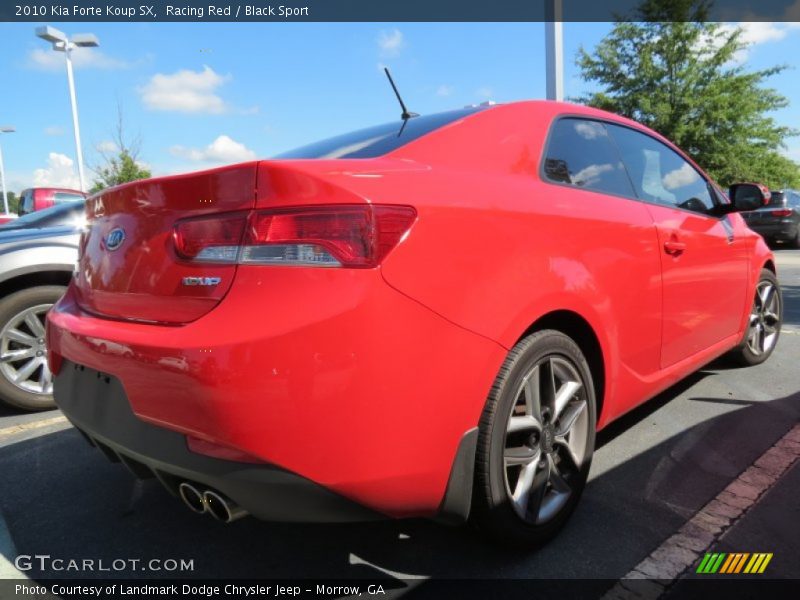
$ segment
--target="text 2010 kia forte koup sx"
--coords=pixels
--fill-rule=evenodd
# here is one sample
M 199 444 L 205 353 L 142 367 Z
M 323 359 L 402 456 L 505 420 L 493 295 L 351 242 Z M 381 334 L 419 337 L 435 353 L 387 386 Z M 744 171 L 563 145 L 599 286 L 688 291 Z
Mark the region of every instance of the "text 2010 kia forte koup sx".
M 512 543 L 541 542 L 565 523 L 585 484 L 595 441 L 595 431 L 721 354 L 730 352 L 744 364 L 759 364 L 773 352 L 781 326 L 781 299 L 771 252 L 735 211 L 761 207 L 770 193 L 754 183 L 734 186 L 731 201 L 687 157 L 656 133 L 612 114 L 562 103 L 520 102 L 413 118 L 333 138 L 269 160 L 124 185 L 90 197 L 79 265 L 67 294 L 49 314 L 48 340 L 57 404 L 100 450 L 142 477 L 154 475 L 195 510 L 229 521 L 247 513 L 266 519 L 320 521 L 415 516 L 473 519 L 482 529 Z

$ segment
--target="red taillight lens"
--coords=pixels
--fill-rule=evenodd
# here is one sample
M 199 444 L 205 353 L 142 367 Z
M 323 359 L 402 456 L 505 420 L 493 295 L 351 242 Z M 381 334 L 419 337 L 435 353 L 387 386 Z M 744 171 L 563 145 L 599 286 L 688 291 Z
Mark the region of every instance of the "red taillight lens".
M 177 223 L 173 231 L 173 237 L 177 254 L 182 258 L 204 262 L 236 262 L 238 251 L 247 222 L 248 213 L 234 213 L 185 220 Z
M 787 217 L 792 215 L 792 210 L 790 209 L 777 209 L 779 210 L 775 210 L 771 211 L 771 215 L 778 217 Z
M 409 206 L 367 205 L 333 205 L 329 206 L 255 211 L 250 214 L 243 236 L 240 230 L 242 215 L 230 217 L 231 223 L 224 227 L 218 223 L 219 217 L 208 217 L 180 222 L 175 228 L 174 236 L 177 252 L 181 257 L 200 262 L 238 262 L 244 264 L 345 267 L 375 267 L 402 240 L 416 218 L 416 211 Z M 231 243 L 236 238 L 236 249 Z
M 374 234 L 370 207 L 347 206 L 343 207 L 327 207 L 299 210 L 257 212 L 253 214 L 243 244 L 241 263 L 272 263 L 315 264 L 321 266 L 368 266 L 372 259 Z

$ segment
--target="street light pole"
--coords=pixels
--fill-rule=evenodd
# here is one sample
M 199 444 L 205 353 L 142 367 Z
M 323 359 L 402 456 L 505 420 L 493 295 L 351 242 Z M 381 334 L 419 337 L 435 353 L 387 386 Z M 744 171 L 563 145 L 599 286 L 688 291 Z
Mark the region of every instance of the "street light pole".
M 545 15 L 546 72 L 546 91 L 548 100 L 563 101 L 563 13 L 562 0 L 546 0 Z
M 62 32 L 50 26 L 36 28 L 36 35 L 42 39 L 51 43 L 54 51 L 65 52 L 65 57 L 73 123 L 73 127 L 76 149 L 76 158 L 78 165 L 79 178 L 81 191 L 86 191 L 83 157 L 79 126 L 77 102 L 74 81 L 72 59 L 72 53 L 76 47 L 95 47 L 100 44 L 94 34 L 76 34 L 70 39 Z
M 0 187 L 2 187 L 3 202 L 5 214 L 9 214 L 9 208 L 5 178 L 2 150 L 2 146 L 0 143 Z M 7 133 L 11 133 L 16 130 L 12 127 L 0 127 L 0 134 Z
M 74 137 L 76 149 L 76 156 L 78 165 L 80 188 L 82 192 L 86 191 L 83 159 L 78 116 L 77 100 L 75 91 L 72 61 L 72 50 L 71 43 L 66 43 L 65 51 L 67 74 L 72 114 Z

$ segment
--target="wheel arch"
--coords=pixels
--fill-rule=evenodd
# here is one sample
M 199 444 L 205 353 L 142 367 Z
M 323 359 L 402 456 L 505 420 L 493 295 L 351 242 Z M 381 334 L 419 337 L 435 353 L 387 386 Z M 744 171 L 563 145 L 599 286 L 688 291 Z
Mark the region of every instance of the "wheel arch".
M 0 298 L 4 297 L 21 290 L 42 285 L 61 285 L 68 286 L 72 276 L 71 270 L 55 268 L 48 268 L 46 269 L 13 274 L 0 282 Z
M 596 420 L 600 421 L 606 395 L 606 361 L 599 337 L 590 323 L 581 315 L 575 311 L 561 309 L 546 313 L 533 322 L 519 337 L 518 341 L 537 331 L 548 329 L 554 329 L 570 337 L 579 347 L 587 360 L 593 379 L 597 403 L 596 410 Z

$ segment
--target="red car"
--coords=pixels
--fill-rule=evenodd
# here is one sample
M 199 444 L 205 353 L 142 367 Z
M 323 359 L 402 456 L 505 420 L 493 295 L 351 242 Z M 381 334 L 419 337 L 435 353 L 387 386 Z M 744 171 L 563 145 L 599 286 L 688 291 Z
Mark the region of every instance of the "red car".
M 729 199 L 694 163 L 664 138 L 634 122 L 597 110 L 563 103 L 521 102 L 418 117 L 333 138 L 278 157 L 203 172 L 126 184 L 88 199 L 88 228 L 74 281 L 48 318 L 49 357 L 58 405 L 94 445 L 141 477 L 155 476 L 194 510 L 228 521 L 249 513 L 264 519 L 318 521 L 421 516 L 474 521 L 484 530 L 510 543 L 536 544 L 554 534 L 573 510 L 587 479 L 597 430 L 722 354 L 730 353 L 746 366 L 764 361 L 776 346 L 781 324 L 781 300 L 772 253 L 736 212 L 763 206 L 769 193 L 755 184 L 738 184 Z
M 81 202 L 86 198 L 86 194 L 80 191 L 66 188 L 29 188 L 24 190 L 20 195 L 18 216 L 22 216 L 37 211 L 57 205 L 75 202 Z

